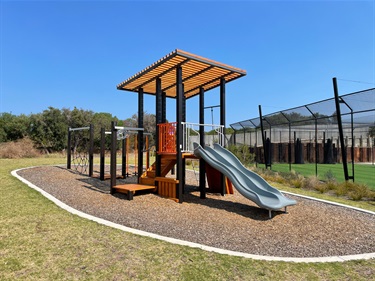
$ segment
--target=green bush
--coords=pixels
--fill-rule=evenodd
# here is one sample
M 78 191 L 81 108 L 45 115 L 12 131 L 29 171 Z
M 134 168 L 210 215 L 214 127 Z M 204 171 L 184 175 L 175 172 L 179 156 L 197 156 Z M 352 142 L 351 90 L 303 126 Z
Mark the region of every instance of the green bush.
M 334 190 L 334 194 L 337 196 L 343 196 L 347 194 L 348 192 L 348 187 L 346 183 L 347 182 L 342 182 L 344 183 L 339 183 Z
M 253 167 L 252 170 L 256 173 L 263 177 L 266 181 L 279 183 L 288 185 L 295 188 L 301 188 L 305 189 L 314 190 L 320 193 L 324 193 L 330 191 L 338 197 L 345 196 L 352 200 L 364 200 L 375 201 L 375 191 L 370 190 L 366 185 L 357 183 L 349 182 L 338 183 L 330 170 L 325 174 L 325 182 L 320 181 L 316 176 L 311 176 L 306 178 L 297 172 L 293 170 L 290 172 L 276 172 L 265 168 Z
M 328 181 L 335 181 L 336 179 L 331 169 L 329 169 L 324 175 L 324 179 Z
M 228 150 L 232 152 L 241 162 L 244 166 L 248 166 L 254 163 L 255 155 L 251 153 L 248 146 L 243 144 L 244 145 L 230 145 L 228 148 Z
M 348 187 L 348 197 L 353 200 L 356 201 L 360 200 L 364 198 L 368 197 L 369 193 L 370 195 L 369 190 L 366 186 L 362 184 L 358 184 L 350 182 L 346 182 L 346 183 Z

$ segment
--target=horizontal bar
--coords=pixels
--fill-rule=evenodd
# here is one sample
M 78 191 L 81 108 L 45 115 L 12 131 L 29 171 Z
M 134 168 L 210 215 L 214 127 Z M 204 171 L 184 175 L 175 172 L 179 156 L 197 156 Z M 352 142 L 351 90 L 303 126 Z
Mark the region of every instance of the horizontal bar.
M 217 105 L 213 106 L 207 106 L 203 108 L 205 109 L 211 108 L 215 108 L 220 107 L 220 105 Z
M 187 122 L 181 122 L 181 124 L 191 125 L 196 126 L 202 126 L 217 127 L 224 127 L 224 125 L 207 124 L 192 123 L 188 122 Z
M 83 130 L 87 130 L 91 128 L 89 127 L 82 127 L 78 128 L 69 128 L 69 131 L 74 131 Z
M 118 130 L 133 131 L 144 131 L 144 128 L 140 128 L 128 127 L 115 126 L 115 129 Z

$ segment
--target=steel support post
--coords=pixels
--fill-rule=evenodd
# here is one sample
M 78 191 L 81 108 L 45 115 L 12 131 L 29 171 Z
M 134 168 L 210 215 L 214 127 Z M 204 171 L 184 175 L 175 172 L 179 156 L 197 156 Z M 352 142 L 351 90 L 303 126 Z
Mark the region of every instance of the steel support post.
M 116 168 L 117 162 L 116 164 L 117 144 L 117 136 L 116 123 L 117 122 L 113 121 L 111 123 L 111 149 L 110 168 L 110 194 L 114 194 L 114 186 L 116 186 Z
M 262 139 L 264 155 L 264 159 L 266 170 L 267 168 L 267 148 L 265 139 L 265 135 L 263 123 L 263 119 L 261 105 L 258 106 L 259 110 L 260 122 L 261 127 Z
M 205 180 L 206 176 L 205 162 L 202 158 L 200 159 L 199 160 L 199 177 L 200 197 L 202 199 L 206 198 L 206 184 Z M 199 123 L 201 124 L 205 124 L 204 107 L 204 91 L 203 87 L 200 88 L 199 97 Z M 200 140 L 200 145 L 204 148 L 205 144 L 204 135 L 204 126 L 200 126 L 199 128 Z
M 100 151 L 100 180 L 104 181 L 105 163 L 105 128 L 102 127 L 101 130 L 101 134 Z
M 127 177 L 126 170 L 126 163 L 127 159 L 126 154 L 126 143 L 127 139 L 125 138 L 124 137 L 121 141 L 122 153 L 121 170 L 121 174 L 123 178 L 125 178 Z
M 68 131 L 68 136 L 67 153 L 67 169 L 71 169 L 71 130 L 69 129 L 71 129 L 69 126 Z
M 156 127 L 156 138 L 155 142 L 156 146 L 156 162 L 155 173 L 156 177 L 160 177 L 161 175 L 161 157 L 159 153 L 160 149 L 159 147 L 160 145 L 159 127 L 158 125 L 162 123 L 163 123 L 163 95 L 161 89 L 161 79 L 157 78 L 159 79 L 156 79 Z M 156 181 L 155 184 L 157 184 Z
M 225 147 L 225 134 L 226 116 L 226 110 L 225 112 L 226 106 L 226 98 L 225 79 L 223 78 L 221 78 L 220 83 L 220 125 L 223 125 L 223 134 L 224 134 L 222 146 Z M 224 196 L 226 192 L 225 183 L 225 178 L 223 174 L 221 174 L 221 195 Z
M 166 115 L 166 94 L 164 91 L 162 94 L 161 101 L 162 105 L 161 103 L 161 123 L 165 123 L 167 122 Z
M 92 124 L 90 124 L 89 135 L 89 177 L 92 177 L 93 175 L 93 165 L 94 159 L 93 161 L 94 147 L 94 125 Z
M 177 162 L 177 173 L 176 177 L 178 181 L 176 195 L 180 203 L 182 203 L 182 197 L 184 184 L 183 171 L 182 147 L 183 145 L 183 131 L 182 122 L 184 114 L 183 109 L 184 109 L 183 104 L 184 92 L 183 94 L 182 73 L 182 69 L 180 66 L 176 68 L 176 92 L 177 96 L 176 105 L 176 117 L 177 125 L 176 140 Z
M 340 102 L 338 93 L 337 80 L 335 76 L 333 79 L 334 94 L 336 109 L 336 113 L 338 126 L 340 142 L 341 149 L 342 155 L 342 160 L 344 172 L 344 177 L 346 181 L 349 180 L 348 170 L 347 163 L 347 157 L 346 148 L 344 140 L 342 123 L 341 116 Z
M 137 133 L 138 139 L 138 184 L 143 172 L 143 146 L 144 142 L 143 137 L 143 131 L 138 131 L 138 135 Z M 138 92 L 138 128 L 143 128 L 144 126 L 144 95 L 143 90 L 141 87 Z

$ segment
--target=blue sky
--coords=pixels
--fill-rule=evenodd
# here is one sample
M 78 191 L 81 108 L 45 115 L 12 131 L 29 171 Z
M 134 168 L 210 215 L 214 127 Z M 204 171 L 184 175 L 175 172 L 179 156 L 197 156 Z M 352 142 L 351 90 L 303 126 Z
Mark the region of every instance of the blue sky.
M 369 88 L 375 87 L 375 1 L 48 1 L 0 1 L 0 56 L 0 112 L 10 112 L 17 115 L 41 112 L 50 106 L 58 108 L 80 108 L 101 112 L 109 112 L 124 120 L 137 112 L 137 94 L 117 90 L 116 85 L 177 48 L 195 54 L 246 70 L 248 75 L 227 84 L 227 124 L 258 116 L 258 105 L 262 106 L 263 115 L 269 113 L 333 97 L 332 78 L 337 76 L 340 95 Z M 198 97 L 187 100 L 187 121 L 198 122 Z M 219 105 L 218 90 L 206 92 L 205 105 Z M 155 113 L 154 96 L 145 95 L 145 112 Z M 167 118 L 171 121 L 175 121 L 175 110 L 174 101 L 168 101 Z M 214 123 L 219 123 L 219 110 L 214 109 Z M 211 123 L 211 112 L 207 109 L 205 123 Z M 367 82 L 372 84 L 359 83 L 351 81 Z

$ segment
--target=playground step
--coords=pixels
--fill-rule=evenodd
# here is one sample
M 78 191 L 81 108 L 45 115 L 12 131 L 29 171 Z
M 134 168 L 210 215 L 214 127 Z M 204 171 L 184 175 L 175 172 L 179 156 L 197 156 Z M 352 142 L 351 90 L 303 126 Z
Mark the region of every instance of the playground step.
M 163 177 L 167 174 L 168 174 L 171 169 L 173 168 L 176 163 L 176 159 L 174 158 L 162 158 L 161 161 L 161 176 Z M 156 174 L 156 166 L 154 162 L 149 169 L 145 172 L 142 174 L 141 178 L 155 178 Z
M 139 179 L 140 183 L 141 184 L 150 186 L 154 186 L 155 184 L 155 178 L 146 177 L 142 177 Z
M 114 189 L 118 192 L 127 194 L 127 198 L 128 200 L 132 200 L 133 198 L 133 194 L 137 191 L 141 191 L 148 190 L 152 192 L 155 192 L 156 190 L 155 186 L 146 185 L 138 184 L 127 184 L 123 185 L 118 185 L 114 186 Z
M 176 192 L 177 191 L 176 186 L 179 182 L 178 180 L 171 178 L 160 177 L 156 177 L 156 178 L 158 189 L 157 191 L 159 196 L 167 198 L 175 201 L 178 202 L 179 200 L 177 199 Z
M 151 170 L 147 171 L 147 177 L 154 178 L 155 178 L 155 175 L 156 171 L 154 170 Z

